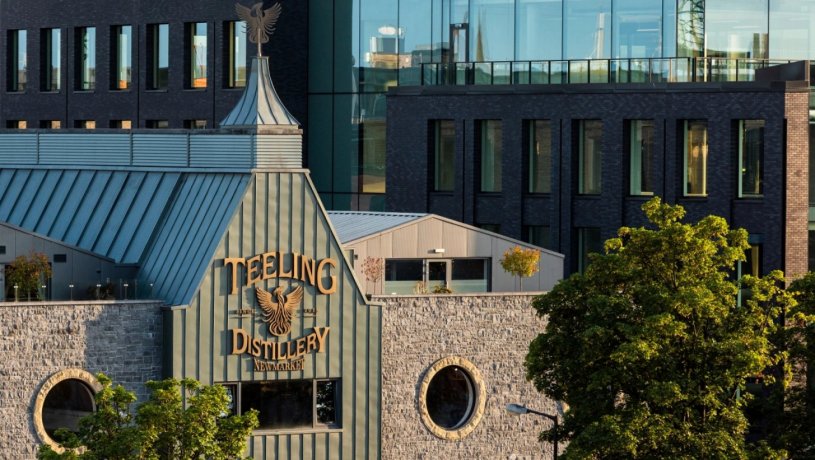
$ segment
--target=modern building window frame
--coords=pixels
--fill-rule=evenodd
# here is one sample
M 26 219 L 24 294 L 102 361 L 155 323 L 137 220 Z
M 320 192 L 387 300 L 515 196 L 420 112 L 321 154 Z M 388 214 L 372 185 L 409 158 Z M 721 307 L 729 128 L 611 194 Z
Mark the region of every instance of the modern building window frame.
M 166 90 L 169 85 L 170 61 L 170 50 L 169 46 L 170 32 L 169 24 L 163 23 L 161 24 L 152 24 L 148 25 L 148 48 L 150 52 L 149 58 L 148 87 L 151 90 Z
M 479 146 L 480 182 L 479 191 L 482 193 L 498 193 L 502 192 L 502 169 L 503 129 L 501 120 L 478 120 Z
M 431 120 L 431 156 L 430 161 L 432 173 L 432 186 L 431 190 L 435 192 L 452 192 L 455 188 L 455 148 L 456 144 L 455 139 L 455 124 L 454 120 Z
M 226 54 L 227 71 L 226 88 L 245 88 L 248 76 L 247 61 L 247 51 L 246 24 L 242 21 L 228 21 L 224 29 L 227 40 L 225 48 Z
M 552 124 L 550 120 L 528 120 L 527 125 L 526 148 L 528 176 L 527 192 L 531 194 L 546 194 L 551 193 L 552 175 Z
M 628 146 L 630 173 L 629 179 L 630 187 L 629 193 L 633 196 L 652 196 L 654 192 L 654 179 L 655 143 L 654 136 L 655 124 L 653 120 L 629 120 Z
M 207 22 L 194 22 L 186 24 L 186 49 L 188 62 L 186 84 L 188 89 L 206 89 L 208 85 L 208 32 L 209 28 Z
M 96 89 L 96 64 L 97 60 L 96 51 L 96 27 L 80 27 L 76 29 L 75 51 L 76 61 L 76 90 L 83 91 L 92 91 Z
M 591 253 L 599 253 L 602 249 L 603 243 L 601 237 L 600 228 L 596 227 L 581 227 L 576 228 L 577 238 L 577 250 L 576 254 L 577 262 L 577 272 L 584 273 L 590 262 L 588 255 Z
M 708 125 L 707 120 L 683 120 L 683 195 L 687 197 L 706 197 L 708 192 L 707 185 L 708 135 Z
M 269 427 L 259 426 L 254 432 L 291 432 L 321 430 L 338 430 L 342 428 L 342 401 L 342 380 L 337 378 L 320 378 L 318 379 L 306 379 L 234 382 L 217 383 L 226 389 L 230 398 L 232 414 L 242 414 L 244 406 L 244 387 L 251 385 L 298 383 L 312 382 L 311 395 L 312 403 L 311 424 L 294 427 Z M 325 420 L 325 415 L 319 414 L 319 386 L 333 383 L 334 402 L 333 421 L 324 423 L 320 421 L 322 416 Z M 262 423 L 263 411 L 261 411 L 260 417 Z
M 602 120 L 578 120 L 578 190 L 578 194 L 583 195 L 600 195 L 602 188 L 602 160 L 603 124 Z
M 42 92 L 57 92 L 61 91 L 62 62 L 61 58 L 62 32 L 60 28 L 47 28 L 41 30 L 41 67 L 42 71 L 41 88 Z
M 755 198 L 763 196 L 763 180 L 765 125 L 765 120 L 738 120 L 738 198 Z
M 133 27 L 130 25 L 118 25 L 111 28 L 111 60 L 112 64 L 111 81 L 111 88 L 114 90 L 127 90 L 131 88 L 133 79 L 132 75 L 133 69 L 132 63 L 133 51 Z
M 7 35 L 8 39 L 7 43 L 8 61 L 8 84 L 7 88 L 9 92 L 24 92 L 27 84 L 27 66 L 28 62 L 27 51 L 27 30 L 22 29 L 16 30 L 9 30 Z

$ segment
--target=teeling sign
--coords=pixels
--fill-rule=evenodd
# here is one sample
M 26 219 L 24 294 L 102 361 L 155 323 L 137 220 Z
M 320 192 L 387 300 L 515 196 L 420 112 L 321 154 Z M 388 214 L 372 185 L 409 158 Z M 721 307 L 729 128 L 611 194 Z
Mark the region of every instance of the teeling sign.
M 236 294 L 238 290 L 238 266 L 245 266 L 245 276 L 242 281 L 242 286 L 250 286 L 261 281 L 276 278 L 295 279 L 316 287 L 321 294 L 331 294 L 336 292 L 336 275 L 328 275 L 330 282 L 327 287 L 324 283 L 323 272 L 330 273 L 330 268 L 336 268 L 338 264 L 334 259 L 328 258 L 317 261 L 310 257 L 296 253 L 268 252 L 248 258 L 224 258 L 225 267 L 231 267 L 231 287 L 230 294 Z

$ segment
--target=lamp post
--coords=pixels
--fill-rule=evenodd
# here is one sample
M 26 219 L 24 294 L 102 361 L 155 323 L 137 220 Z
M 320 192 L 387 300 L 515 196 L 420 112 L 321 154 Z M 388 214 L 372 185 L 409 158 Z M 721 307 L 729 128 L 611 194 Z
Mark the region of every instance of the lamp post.
M 542 412 L 527 408 L 526 406 L 512 403 L 505 405 L 507 411 L 515 415 L 522 415 L 530 413 L 553 420 L 554 426 L 553 453 L 553 458 L 557 460 L 558 456 L 558 430 L 559 424 L 557 416 Z

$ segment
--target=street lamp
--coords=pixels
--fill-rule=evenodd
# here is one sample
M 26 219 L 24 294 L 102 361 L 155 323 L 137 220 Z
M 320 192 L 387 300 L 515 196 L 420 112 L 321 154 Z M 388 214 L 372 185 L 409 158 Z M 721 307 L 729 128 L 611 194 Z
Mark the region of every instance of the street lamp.
M 515 415 L 522 415 L 530 413 L 547 418 L 553 421 L 554 425 L 553 454 L 553 458 L 557 460 L 558 456 L 558 430 L 559 424 L 557 416 L 527 408 L 526 406 L 512 403 L 505 405 L 507 411 Z

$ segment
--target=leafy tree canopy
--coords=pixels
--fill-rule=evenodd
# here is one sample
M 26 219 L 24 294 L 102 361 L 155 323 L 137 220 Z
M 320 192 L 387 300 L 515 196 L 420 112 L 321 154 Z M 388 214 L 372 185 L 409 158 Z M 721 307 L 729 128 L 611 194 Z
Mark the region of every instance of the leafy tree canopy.
M 103 389 L 95 395 L 97 411 L 81 420 L 78 434 L 58 429 L 57 436 L 63 439 L 62 446 L 67 448 L 64 453 L 56 453 L 48 445 L 41 445 L 38 458 L 42 460 L 102 460 L 138 459 L 143 460 L 175 459 L 188 460 L 204 458 L 218 460 L 241 458 L 247 438 L 258 424 L 257 414 L 254 410 L 242 415 L 229 415 L 230 401 L 225 389 L 220 385 L 203 386 L 193 379 L 153 381 L 147 383 L 152 396 L 137 409 L 133 418 L 130 408 L 136 396 L 119 385 L 113 386 L 111 380 L 101 373 L 98 377 Z
M 593 255 L 588 269 L 559 283 L 551 292 L 536 299 L 533 305 L 540 315 L 548 316 L 548 328 L 531 343 L 526 362 L 528 378 L 546 395 L 569 405 L 558 435 L 570 441 L 565 458 L 606 458 L 743 459 L 753 454 L 766 458 L 783 455 L 764 445 L 761 451 L 751 450 L 744 439 L 749 425 L 744 411 L 751 395 L 744 390 L 749 377 L 771 384 L 774 375 L 765 371 L 776 368 L 784 357 L 772 339 L 781 327 L 777 321 L 785 309 L 794 308 L 795 302 L 783 288 L 783 275 L 776 271 L 761 279 L 746 278 L 751 295 L 738 306 L 739 283 L 734 279 L 735 263 L 745 260 L 744 251 L 748 246 L 746 230 L 729 228 L 725 220 L 711 215 L 694 224 L 683 222 L 684 208 L 652 199 L 642 207 L 653 228 L 620 228 L 618 236 L 605 242 L 605 255 Z M 551 429 L 540 436 L 551 441 L 553 434 Z

